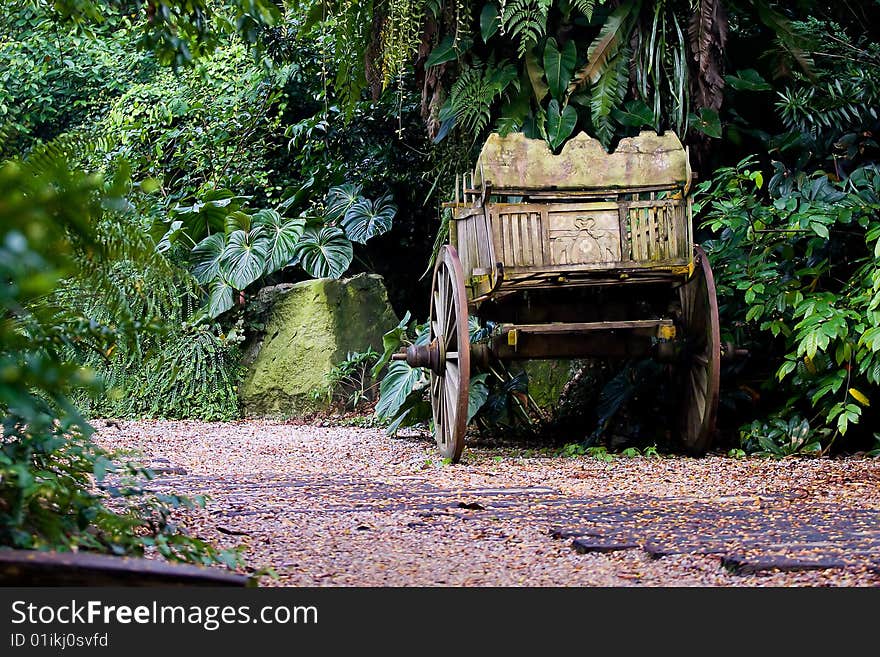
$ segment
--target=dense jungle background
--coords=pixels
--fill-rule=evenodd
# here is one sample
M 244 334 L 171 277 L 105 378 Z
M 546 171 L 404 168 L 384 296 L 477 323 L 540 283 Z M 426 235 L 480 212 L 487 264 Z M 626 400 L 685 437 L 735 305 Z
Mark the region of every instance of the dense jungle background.
M 248 311 L 264 286 L 367 272 L 381 274 L 401 325 L 386 338 L 387 352 L 424 332 L 433 255 L 445 238 L 443 202 L 450 199 L 456 175 L 470 170 L 488 133 L 521 131 L 558 149 L 583 130 L 610 148 L 641 130 L 674 130 L 687 145 L 696 172 L 695 228 L 716 273 L 723 336 L 751 353 L 724 366 L 717 447 L 733 456 L 826 455 L 879 449 L 876 412 L 880 377 L 880 172 L 877 167 L 880 96 L 880 2 L 794 0 L 416 0 L 293 2 L 262 0 L 29 0 L 0 6 L 0 300 L 0 401 L 5 417 L 0 459 L 0 545 L 29 548 L 61 547 L 132 553 L 154 548 L 169 559 L 234 564 L 236 557 L 186 535 L 171 520 L 171 509 L 201 500 L 145 494 L 148 472 L 92 445 L 88 417 L 238 419 L 242 350 L 256 329 Z M 575 381 L 553 419 L 536 410 L 525 374 L 500 367 L 474 375 L 474 431 L 542 435 L 571 452 L 674 449 L 653 419 L 662 400 L 650 365 L 583 362 L 574 365 Z M 326 373 L 326 391 L 343 411 L 359 410 L 391 431 L 430 418 L 423 373 L 366 349 Z

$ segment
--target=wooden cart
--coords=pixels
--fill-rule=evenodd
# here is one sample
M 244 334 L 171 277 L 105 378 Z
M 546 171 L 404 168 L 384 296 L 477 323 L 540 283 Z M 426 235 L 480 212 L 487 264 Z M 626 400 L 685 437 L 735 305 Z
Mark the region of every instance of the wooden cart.
M 543 140 L 531 140 L 521 134 L 491 135 L 483 148 L 475 170 L 457 189 L 450 229 L 450 243 L 439 251 L 432 282 L 429 345 L 409 347 L 405 358 L 412 366 L 429 367 L 435 436 L 441 455 L 457 462 L 462 453 L 467 420 L 469 380 L 473 361 L 591 357 L 633 358 L 650 356 L 675 365 L 681 387 L 680 436 L 687 450 L 698 455 L 710 448 L 718 400 L 720 357 L 719 319 L 713 275 L 701 247 L 693 245 L 690 188 L 692 176 L 686 151 L 674 133 L 642 132 L 638 137 L 622 140 L 611 155 L 597 141 L 583 134 L 569 141 L 558 156 L 551 153 Z M 488 341 L 472 345 L 469 339 L 469 315 L 495 326 Z

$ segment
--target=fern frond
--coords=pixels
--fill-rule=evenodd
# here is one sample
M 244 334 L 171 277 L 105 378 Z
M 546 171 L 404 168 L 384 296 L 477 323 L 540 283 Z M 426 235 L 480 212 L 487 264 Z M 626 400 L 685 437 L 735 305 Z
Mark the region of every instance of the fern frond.
M 595 135 L 607 149 L 614 133 L 614 126 L 610 113 L 621 104 L 626 93 L 628 78 L 628 63 L 630 54 L 629 49 L 625 48 L 618 52 L 605 68 L 591 90 L 591 97 L 590 102 L 591 114 Z
M 567 91 L 569 95 L 590 84 L 594 84 L 599 80 L 610 61 L 614 57 L 621 45 L 627 41 L 631 27 L 630 17 L 634 12 L 635 2 L 630 1 L 622 4 L 608 17 L 599 34 L 588 49 L 587 62 L 581 69 L 576 71 Z
M 485 65 L 477 59 L 472 64 L 463 70 L 454 84 L 450 93 L 450 104 L 456 119 L 456 124 L 466 133 L 470 134 L 475 138 L 485 129 L 491 119 L 491 107 L 494 101 L 507 90 L 512 83 L 518 83 L 518 75 L 515 67 L 504 60 L 498 66 L 491 63 Z
M 569 11 L 572 9 L 576 9 L 589 20 L 592 20 L 593 10 L 594 12 L 596 4 L 603 4 L 605 0 L 570 0 L 569 5 Z
M 35 145 L 25 158 L 38 174 L 49 170 L 59 161 L 79 163 L 87 156 L 111 151 L 117 146 L 111 134 L 104 133 L 97 135 L 85 135 L 79 132 L 62 134 L 47 142 L 42 142 Z
M 518 40 L 518 53 L 520 57 L 524 57 L 527 50 L 544 36 L 546 30 L 547 16 L 553 0 L 510 0 L 502 4 L 501 11 L 501 22 L 505 33 Z

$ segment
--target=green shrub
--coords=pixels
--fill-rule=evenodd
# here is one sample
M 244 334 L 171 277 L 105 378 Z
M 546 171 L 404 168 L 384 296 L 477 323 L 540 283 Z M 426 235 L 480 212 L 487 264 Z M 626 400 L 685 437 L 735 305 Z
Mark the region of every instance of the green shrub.
M 781 404 L 772 414 L 781 418 L 813 415 L 810 444 L 819 439 L 826 448 L 858 421 L 880 387 L 880 170 L 873 165 L 858 169 L 840 183 L 824 172 L 792 174 L 780 167 L 764 191 L 764 177 L 750 157 L 733 167 L 719 170 L 713 179 L 700 185 L 697 210 L 717 238 L 705 243 L 715 271 L 723 325 L 735 342 L 749 346 L 759 357 L 754 361 L 772 364 L 772 377 L 765 380 L 770 399 L 775 389 L 781 393 Z M 783 444 L 790 444 L 790 436 L 780 436 Z M 754 437 L 757 426 L 746 431 Z
M 60 281 L 78 279 L 89 282 L 90 295 L 111 305 L 116 291 L 103 273 L 117 257 L 135 258 L 138 241 L 120 243 L 106 229 L 116 223 L 123 226 L 117 236 L 126 232 L 124 219 L 110 209 L 125 207 L 122 180 L 109 181 L 70 170 L 62 160 L 46 154 L 36 162 L 7 161 L 0 166 L 0 297 L 0 410 L 3 414 L 3 437 L 0 443 L 0 545 L 18 548 L 71 550 L 78 549 L 137 555 L 154 548 L 168 560 L 234 564 L 236 558 L 186 534 L 171 520 L 174 508 L 203 504 L 203 500 L 152 494 L 143 487 L 151 472 L 115 461 L 116 457 L 89 441 L 92 429 L 71 401 L 71 394 L 86 390 L 101 394 L 95 373 L 70 356 L 88 348 L 104 354 L 124 334 L 137 334 L 144 326 L 119 313 L 117 325 L 106 325 L 75 308 L 57 304 Z M 155 257 L 152 249 L 140 254 L 148 260 Z

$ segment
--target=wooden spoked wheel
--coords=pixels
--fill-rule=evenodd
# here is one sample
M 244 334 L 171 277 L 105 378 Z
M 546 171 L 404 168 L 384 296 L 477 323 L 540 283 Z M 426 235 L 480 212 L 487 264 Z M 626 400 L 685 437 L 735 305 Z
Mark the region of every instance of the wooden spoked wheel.
M 682 405 L 680 411 L 680 436 L 688 452 L 695 455 L 705 454 L 712 442 L 719 396 L 720 370 L 720 327 L 715 282 L 706 254 L 701 247 L 695 246 L 695 269 L 691 278 L 678 289 L 681 308 L 681 328 L 683 332 L 683 345 L 681 356 Z
M 438 353 L 436 365 L 431 368 L 430 387 L 435 439 L 442 456 L 456 463 L 460 458 L 463 450 L 467 421 L 470 369 L 470 350 L 467 301 L 463 272 L 458 255 L 454 247 L 445 244 L 440 250 L 433 275 L 430 310 L 430 341 Z

